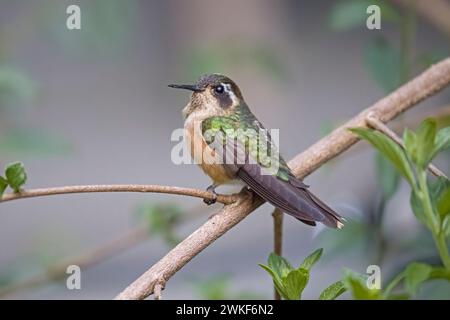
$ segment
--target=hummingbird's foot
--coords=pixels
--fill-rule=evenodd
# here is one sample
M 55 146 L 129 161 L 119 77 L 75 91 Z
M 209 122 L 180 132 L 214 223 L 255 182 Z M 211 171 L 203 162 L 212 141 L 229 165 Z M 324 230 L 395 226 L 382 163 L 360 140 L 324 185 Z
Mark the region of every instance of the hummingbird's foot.
M 252 199 L 253 202 L 254 191 L 253 193 L 253 191 L 250 187 L 246 186 L 241 189 L 240 193 L 245 194 Z
M 207 187 L 206 191 L 211 193 L 213 196 L 213 198 L 211 199 L 203 199 L 203 202 L 208 205 L 212 205 L 212 204 L 216 203 L 217 199 L 217 193 L 215 192 L 215 188 L 218 186 L 213 184 Z

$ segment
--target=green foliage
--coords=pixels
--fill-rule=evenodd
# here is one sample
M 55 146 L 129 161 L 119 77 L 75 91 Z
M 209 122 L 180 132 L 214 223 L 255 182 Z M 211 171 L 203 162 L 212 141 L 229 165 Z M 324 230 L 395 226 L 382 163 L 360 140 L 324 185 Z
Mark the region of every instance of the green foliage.
M 361 26 L 365 26 L 366 21 L 368 16 L 367 11 L 368 6 L 375 4 L 379 6 L 381 10 L 381 14 L 383 21 L 392 22 L 396 22 L 400 21 L 400 16 L 396 10 L 385 1 L 365 0 L 348 0 L 344 1 L 339 1 L 332 9 L 329 22 L 333 30 L 342 31 Z
M 404 275 L 405 273 L 405 288 L 407 292 L 411 295 L 415 295 L 419 286 L 424 282 L 430 278 L 431 273 L 433 269 L 432 267 L 426 264 L 422 263 L 411 263 L 405 270 Z
M 320 294 L 319 299 L 320 300 L 334 300 L 341 295 L 347 291 L 347 289 L 343 281 L 339 280 L 328 287 Z
M 202 299 L 215 300 L 223 300 L 229 298 L 229 276 L 222 275 L 203 280 L 199 279 L 195 281 L 195 289 L 199 295 Z
M 416 164 L 421 169 L 425 169 L 437 153 L 447 146 L 447 137 L 442 137 L 442 133 L 438 146 L 436 143 L 437 125 L 435 120 L 431 119 L 425 119 L 420 126 L 416 133 L 406 129 L 403 137 L 406 151 L 412 162 Z
M 182 210 L 177 206 L 173 204 L 147 204 L 139 207 L 138 210 L 138 214 L 141 218 L 145 220 L 148 226 L 151 235 L 160 235 L 168 244 L 172 246 L 176 245 L 180 241 L 176 235 L 175 228 L 180 222 L 182 217 Z
M 343 282 L 344 286 L 350 291 L 354 299 L 359 300 L 377 300 L 381 298 L 380 290 L 376 289 L 371 289 L 367 287 L 366 281 L 366 277 L 349 270 L 347 270 L 344 275 Z
M 384 156 L 392 162 L 397 169 L 406 177 L 412 188 L 410 200 L 411 208 L 418 220 L 430 230 L 444 266 L 445 273 L 434 271 L 443 269 L 419 263 L 413 263 L 408 266 L 403 273 L 399 274 L 391 284 L 384 295 L 388 297 L 391 290 L 403 279 L 406 293 L 411 296 L 416 294 L 418 286 L 433 277 L 441 277 L 448 280 L 447 275 L 450 269 L 450 258 L 447 245 L 447 238 L 450 233 L 449 221 L 450 211 L 450 181 L 445 177 L 440 177 L 431 183 L 427 178 L 427 167 L 438 153 L 449 147 L 450 143 L 449 127 L 438 130 L 437 122 L 432 119 L 426 119 L 421 124 L 416 132 L 406 129 L 403 135 L 405 149 L 392 146 L 394 142 L 388 143 L 388 137 L 376 131 L 369 129 L 352 129 L 359 137 L 367 140 Z
M 24 166 L 21 162 L 18 162 L 8 165 L 5 171 L 6 180 L 7 180 L 9 185 L 14 191 L 15 192 L 19 192 L 21 187 L 26 183 L 27 177 Z
M 243 291 L 233 292 L 230 288 L 230 282 L 231 280 L 229 275 L 225 274 L 226 275 L 218 275 L 210 277 L 203 279 L 192 279 L 192 284 L 199 298 L 206 300 L 218 300 L 241 299 L 245 300 L 250 299 L 259 299 L 263 298 L 258 294 L 253 292 L 247 291 Z
M 7 153 L 21 156 L 30 154 L 35 155 L 64 155 L 71 152 L 71 145 L 61 137 L 44 131 L 39 129 L 31 128 L 13 128 L 8 130 L 0 135 L 0 150 Z
M 409 297 L 413 296 L 417 294 L 420 287 L 426 282 L 430 280 L 445 280 L 450 282 L 450 270 L 445 268 L 432 266 L 424 263 L 413 262 L 406 266 L 405 270 L 397 275 L 386 288 L 383 294 L 384 298 L 399 297 Z M 397 294 L 391 294 L 391 292 L 399 283 L 403 283 L 403 288 L 404 292 Z
M 365 53 L 365 64 L 371 76 L 378 85 L 387 92 L 390 92 L 397 88 L 402 83 L 401 74 L 402 58 L 399 50 L 383 37 L 379 37 L 371 41 L 367 47 Z
M 0 197 L 1 197 L 8 186 L 9 185 L 7 180 L 4 178 L 0 176 Z
M 366 140 L 370 143 L 389 160 L 402 175 L 412 184 L 414 183 L 414 175 L 412 169 L 406 156 L 401 147 L 388 137 L 380 132 L 365 128 L 354 128 L 350 130 L 361 138 Z
M 0 106 L 0 112 L 4 106 L 13 106 L 21 102 L 27 102 L 31 100 L 35 95 L 36 91 L 34 82 L 29 79 L 27 75 L 11 67 L 5 66 L 0 66 L 0 100 L 2 103 Z
M 435 142 L 433 152 L 433 157 L 434 157 L 440 152 L 446 149 L 450 148 L 450 126 L 446 126 L 448 127 L 443 128 L 437 132 L 435 139 Z
M 433 200 L 434 208 L 437 213 L 441 218 L 443 220 L 446 216 L 450 215 L 450 180 L 444 177 L 440 177 L 433 183 L 429 183 L 430 195 Z
M 276 289 L 283 298 L 289 300 L 297 300 L 301 299 L 302 294 L 309 281 L 310 273 L 311 268 L 318 262 L 322 255 L 324 249 L 318 249 L 305 258 L 298 268 L 293 268 L 291 264 L 284 258 L 273 253 L 270 254 L 268 260 L 268 265 L 259 264 L 262 268 L 268 272 L 272 279 Z M 321 296 L 324 299 L 333 299 L 343 293 L 342 289 L 340 289 L 338 284 L 334 284 L 323 291 Z
M 26 183 L 27 175 L 24 166 L 21 162 L 16 162 L 10 164 L 6 166 L 5 171 L 5 177 L 0 177 L 0 195 L 1 197 L 8 186 L 15 192 L 20 192 L 22 186 Z
M 305 258 L 300 267 L 310 271 L 310 270 L 314 264 L 316 264 L 320 259 L 323 253 L 323 249 L 321 248 L 316 250 L 315 251 Z
M 271 253 L 268 259 L 268 266 L 261 264 L 259 265 L 270 274 L 273 280 L 276 289 L 284 299 L 293 300 L 297 300 L 301 298 L 301 295 L 309 280 L 309 270 L 301 267 L 294 269 L 286 259 L 275 254 L 276 253 Z

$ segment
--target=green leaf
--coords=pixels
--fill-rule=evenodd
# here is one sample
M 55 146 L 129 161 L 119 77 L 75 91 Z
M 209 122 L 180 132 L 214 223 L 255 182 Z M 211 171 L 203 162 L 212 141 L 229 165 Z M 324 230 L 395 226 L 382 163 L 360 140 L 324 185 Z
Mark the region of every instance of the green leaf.
M 354 299 L 359 300 L 375 300 L 381 298 L 380 290 L 374 289 L 369 289 L 366 284 L 366 279 L 361 275 L 355 273 L 351 271 L 347 271 L 344 276 L 344 283 L 347 289 L 351 292 Z
M 345 286 L 343 281 L 336 281 L 338 282 L 333 283 L 322 292 L 319 297 L 319 300 L 334 300 L 348 290 Z
M 377 153 L 375 158 L 377 175 L 376 175 L 380 188 L 381 188 L 384 201 L 388 201 L 396 192 L 400 184 L 400 175 L 390 161 L 380 153 Z
M 412 185 L 414 185 L 414 177 L 413 172 L 404 152 L 397 144 L 388 137 L 381 133 L 380 132 L 365 128 L 353 128 L 349 130 L 361 138 L 366 140 L 370 143 L 379 151 L 391 161 L 395 167 L 408 181 Z
M 408 293 L 412 295 L 416 295 L 417 289 L 424 281 L 428 280 L 431 274 L 433 268 L 427 264 L 421 263 L 412 263 L 405 269 L 405 288 Z
M 445 127 L 437 132 L 435 140 L 435 146 L 433 152 L 433 158 L 440 152 L 448 148 L 450 148 L 450 127 Z
M 330 18 L 330 22 L 332 29 L 340 31 L 347 30 L 354 27 L 363 25 L 368 17 L 366 13 L 367 7 L 365 1 L 355 0 L 353 1 L 342 1 L 335 5 L 332 10 Z
M 437 130 L 437 124 L 435 120 L 430 118 L 424 120 L 417 131 L 417 139 L 416 143 L 417 157 L 416 163 L 419 167 L 423 169 L 427 167 L 429 163 L 432 159 L 435 148 L 435 141 Z
M 386 92 L 390 92 L 396 89 L 401 83 L 401 56 L 400 51 L 384 38 L 379 37 L 370 42 L 365 52 L 365 63 L 366 67 L 374 81 Z
M 21 162 L 17 162 L 9 165 L 7 167 L 5 171 L 6 178 L 10 187 L 15 191 L 13 192 L 19 192 L 21 187 L 26 183 L 27 177 L 24 166 Z
M 428 221 L 425 214 L 420 198 L 416 191 L 414 189 L 411 191 L 410 200 L 410 204 L 413 212 L 416 217 L 421 223 L 429 228 L 431 228 L 431 226 Z
M 288 261 L 284 258 L 274 253 L 270 253 L 268 260 L 268 266 L 262 264 L 258 264 L 269 273 L 273 280 L 274 285 L 276 289 L 284 299 L 289 299 L 285 288 L 282 279 L 286 277 L 290 272 L 294 270 Z
M 204 279 L 192 279 L 192 282 L 195 290 L 198 294 L 201 299 L 210 300 L 224 300 L 230 298 L 229 288 L 230 284 L 230 277 L 224 274 L 223 275 L 219 275 Z
M 406 127 L 403 133 L 403 141 L 405 148 L 406 152 L 414 163 L 417 163 L 417 135 L 412 131 L 407 128 Z
M 258 265 L 267 271 L 272 278 L 274 285 L 279 294 L 284 298 L 287 299 L 287 295 L 284 289 L 284 287 L 281 278 L 268 266 L 261 264 Z
M 180 241 L 176 235 L 175 228 L 179 223 L 182 217 L 182 210 L 177 206 L 173 204 L 151 204 L 146 204 L 139 207 L 137 212 L 140 218 L 144 219 L 148 226 L 149 231 L 151 235 L 160 235 L 166 242 L 168 244 L 172 246 L 177 244 Z
M 0 176 L 0 198 L 2 197 L 4 192 L 8 186 L 8 184 L 7 180 Z
M 323 250 L 324 249 L 320 248 L 316 250 L 304 259 L 304 260 L 300 266 L 300 267 L 309 271 L 314 264 L 321 258 L 323 251 Z
M 449 237 L 450 235 L 450 215 L 448 215 L 444 218 L 443 222 L 442 229 L 445 235 L 445 237 Z
M 391 294 L 387 297 L 385 298 L 388 300 L 407 300 L 411 298 L 409 294 L 405 293 L 399 293 L 397 294 Z
M 450 214 L 450 181 L 445 177 L 440 177 L 433 183 L 429 183 L 429 189 L 432 202 L 437 212 L 440 216 L 442 218 Z
M 339 1 L 332 9 L 330 17 L 330 24 L 332 29 L 338 31 L 347 30 L 356 27 L 365 25 L 368 16 L 367 11 L 367 7 L 373 4 L 379 5 L 381 10 L 381 14 L 383 18 L 383 21 L 396 22 L 400 21 L 400 16 L 396 10 L 391 6 L 382 1 L 356 0 Z
M 301 295 L 309 280 L 309 271 L 302 268 L 290 271 L 288 275 L 282 278 L 282 282 L 286 295 L 287 300 L 297 300 L 301 299 Z
M 294 270 L 294 269 L 286 259 L 272 252 L 269 256 L 268 261 L 268 265 L 277 275 L 280 279 L 286 276 L 290 271 Z

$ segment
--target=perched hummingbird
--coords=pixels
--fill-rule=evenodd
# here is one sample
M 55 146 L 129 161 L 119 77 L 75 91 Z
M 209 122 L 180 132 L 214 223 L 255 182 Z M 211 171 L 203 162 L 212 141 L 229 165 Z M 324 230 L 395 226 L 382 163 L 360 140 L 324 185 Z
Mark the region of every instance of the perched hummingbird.
M 208 74 L 200 77 L 194 85 L 169 85 L 169 87 L 193 91 L 190 101 L 183 110 L 185 121 L 184 128 L 191 155 L 213 182 L 206 190 L 216 195 L 215 188 L 219 185 L 241 180 L 252 190 L 262 198 L 281 210 L 309 225 L 315 226 L 317 221 L 333 228 L 341 228 L 343 224 L 343 218 L 309 191 L 308 186 L 294 176 L 287 164 L 277 152 L 267 152 L 274 147 L 270 134 L 259 134 L 259 132 L 268 132 L 253 114 L 246 103 L 238 86 L 226 76 L 218 74 Z M 215 156 L 219 154 L 227 161 L 205 161 L 202 157 L 206 154 Z M 222 138 L 211 138 L 211 132 L 220 133 Z M 244 155 L 244 161 L 235 161 L 237 154 Z M 275 170 L 267 172 L 267 168 L 276 163 Z M 234 132 L 245 132 L 245 135 L 233 133 Z M 205 200 L 209 204 L 216 202 Z M 253 140 L 260 140 L 256 144 Z

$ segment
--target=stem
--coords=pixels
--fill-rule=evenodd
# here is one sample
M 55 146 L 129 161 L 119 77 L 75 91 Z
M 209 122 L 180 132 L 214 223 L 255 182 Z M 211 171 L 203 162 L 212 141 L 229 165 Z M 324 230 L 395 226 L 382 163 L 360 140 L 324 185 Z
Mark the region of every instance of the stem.
M 441 231 L 437 236 L 432 235 L 434 239 L 436 244 L 441 258 L 444 265 L 446 269 L 450 270 L 450 259 L 449 252 L 447 246 L 446 240 L 445 233 Z
M 434 237 L 439 233 L 439 223 L 434 213 L 431 202 L 430 197 L 428 190 L 427 178 L 426 173 L 423 169 L 417 173 L 419 186 L 419 196 L 421 200 L 426 218 L 429 223 L 429 226 Z
M 393 289 L 402 281 L 405 276 L 405 272 L 401 272 L 390 282 L 383 294 L 386 299 L 390 294 Z
M 278 255 L 278 256 L 282 256 L 283 236 L 283 213 L 280 209 L 275 209 L 273 213 L 272 213 L 274 225 L 274 253 Z M 274 286 L 274 300 L 281 300 L 281 296 Z
M 420 190 L 420 197 L 424 208 L 425 215 L 430 225 L 430 229 L 432 233 L 434 241 L 437 247 L 440 256 L 443 263 L 446 268 L 450 270 L 450 258 L 445 237 L 445 233 L 441 231 L 440 223 L 434 213 L 428 189 L 426 172 L 424 170 L 418 173 L 419 186 Z

